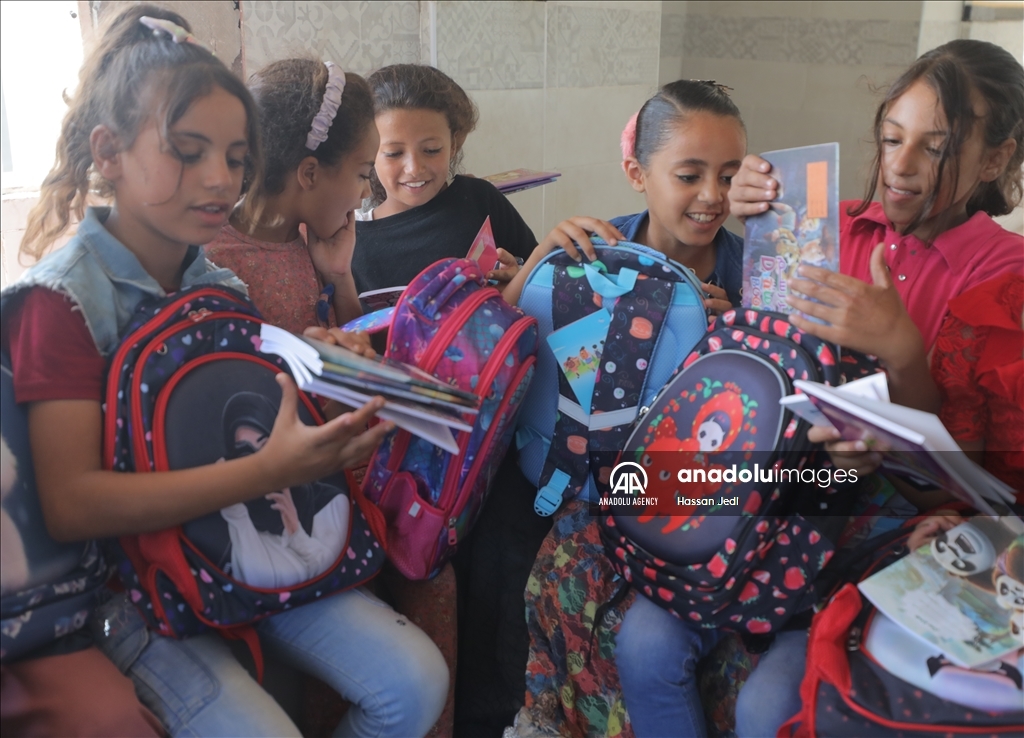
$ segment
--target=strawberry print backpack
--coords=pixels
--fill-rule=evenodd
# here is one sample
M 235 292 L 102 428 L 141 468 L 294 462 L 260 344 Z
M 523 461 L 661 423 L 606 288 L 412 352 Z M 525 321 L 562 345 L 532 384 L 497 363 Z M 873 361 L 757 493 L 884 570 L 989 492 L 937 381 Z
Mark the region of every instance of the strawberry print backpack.
M 813 583 L 834 552 L 833 545 L 812 521 L 801 515 L 808 498 L 824 497 L 826 489 L 800 478 L 801 470 L 815 474 L 806 423 L 778 404 L 781 397 L 792 394 L 792 379 L 807 379 L 835 385 L 845 381 L 835 347 L 793 327 L 783 314 L 735 309 L 721 315 L 683 363 L 682 370 L 653 402 L 625 445 L 620 461 L 642 467 L 647 478 L 646 505 L 640 509 L 618 505 L 610 498 L 601 498 L 599 521 L 606 551 L 624 578 L 655 603 L 680 617 L 709 628 L 721 628 L 754 635 L 776 632 L 792 615 L 810 608 L 817 598 Z M 851 376 L 871 369 L 870 360 L 850 361 Z
M 848 581 L 833 595 L 826 606 L 814 616 L 809 637 L 806 672 L 801 686 L 802 710 L 781 727 L 779 736 L 794 737 L 932 736 L 971 735 L 985 736 L 1020 735 L 1024 721 L 1024 641 L 1021 649 L 973 670 L 955 665 L 923 639 L 916 638 L 882 614 Z M 908 554 L 906 541 L 920 517 L 913 519 L 873 551 L 869 564 L 856 579 L 863 580 Z
M 167 636 L 186 637 L 211 628 L 247 640 L 260 664 L 254 630 L 245 626 L 265 617 L 365 583 L 378 572 L 384 561 L 382 516 L 345 473 L 232 506 L 166 530 L 120 538 L 112 543 L 123 584 L 151 627 Z M 288 367 L 278 356 L 259 353 L 260 315 L 247 298 L 225 287 L 206 286 L 186 289 L 140 308 L 113 357 L 106 391 L 103 463 L 109 470 L 142 473 L 190 468 L 255 453 L 270 434 L 282 395 L 274 377 Z M 312 396 L 300 392 L 299 415 L 306 424 L 323 424 L 323 414 Z
M 520 307 L 539 322 L 541 338 L 536 379 L 532 386 L 521 415 L 516 439 L 523 474 L 538 487 L 534 510 L 540 515 L 552 515 L 564 502 L 581 495 L 593 499 L 598 489 L 607 490 L 610 471 L 642 408 L 646 408 L 707 329 L 707 315 L 699 282 L 691 271 L 650 248 L 626 241 L 609 248 L 600 238 L 593 238 L 597 260 L 576 262 L 560 249 L 553 251 L 532 272 L 522 291 Z
M 457 432 L 458 454 L 452 454 L 399 428 L 383 439 L 371 461 L 364 482 L 364 494 L 379 506 L 387 522 L 388 558 L 405 577 L 418 580 L 433 577 L 453 554 L 479 515 L 492 480 L 511 442 L 515 422 L 534 372 L 537 348 L 537 322 L 505 302 L 496 288 L 489 286 L 477 262 L 467 259 L 446 259 L 429 266 L 405 289 L 383 326 L 389 328 L 386 356 L 412 364 L 455 387 L 477 394 L 482 400 L 478 416 L 465 416 L 473 425 L 472 432 Z

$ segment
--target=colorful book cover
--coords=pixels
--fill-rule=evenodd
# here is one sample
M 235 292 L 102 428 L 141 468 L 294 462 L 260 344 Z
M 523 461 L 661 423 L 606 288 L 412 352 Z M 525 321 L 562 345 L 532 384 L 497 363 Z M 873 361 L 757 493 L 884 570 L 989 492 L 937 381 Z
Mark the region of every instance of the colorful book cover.
M 839 144 L 833 143 L 768 152 L 762 155 L 773 167 L 772 176 L 779 181 L 779 195 L 766 213 L 746 218 L 743 265 L 743 306 L 787 313 L 793 312 L 785 300 L 789 293 L 788 284 L 796 275 L 799 264 L 810 264 L 835 271 L 839 270 L 839 192 L 838 184 Z
M 504 194 L 509 194 L 534 187 L 551 183 L 561 176 L 560 172 L 534 170 L 519 168 L 486 176 L 481 178 L 493 183 L 497 189 Z
M 466 258 L 477 262 L 484 274 L 500 266 L 497 250 L 489 215 L 487 216 L 481 228 L 475 237 Z
M 551 333 L 547 339 L 561 370 L 566 377 L 579 404 L 585 412 L 590 413 L 592 397 L 601 356 L 611 321 L 611 315 L 606 309 L 601 309 L 589 315 Z
M 859 589 L 884 614 L 907 631 L 935 647 L 951 662 L 966 668 L 978 667 L 1024 646 L 1021 625 L 1024 614 L 1024 583 L 1021 579 L 1024 566 L 1024 524 L 1016 517 L 996 518 L 978 515 L 936 537 L 917 550 L 860 583 Z

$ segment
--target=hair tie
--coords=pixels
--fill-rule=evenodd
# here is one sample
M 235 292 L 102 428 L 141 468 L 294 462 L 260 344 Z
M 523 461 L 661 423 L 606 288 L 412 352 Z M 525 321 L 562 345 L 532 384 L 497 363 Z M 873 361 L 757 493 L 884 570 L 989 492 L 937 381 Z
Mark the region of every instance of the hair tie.
M 624 160 L 635 156 L 636 129 L 639 111 L 630 118 L 622 132 L 620 142 L 622 156 Z
M 707 85 L 713 88 L 718 92 L 728 97 L 730 97 L 729 93 L 733 91 L 733 88 L 729 87 L 714 80 L 689 80 L 697 83 Z
M 148 16 L 143 16 L 139 18 L 139 22 L 152 30 L 154 35 L 158 36 L 162 33 L 166 33 L 175 44 L 189 43 L 199 47 L 213 54 L 213 51 L 205 44 L 196 38 L 184 28 L 170 20 L 150 17 Z
M 311 129 L 307 136 L 306 148 L 314 152 L 321 143 L 327 139 L 329 130 L 340 106 L 346 81 L 345 73 L 336 65 L 332 62 L 325 62 L 329 76 L 321 106 L 312 123 Z

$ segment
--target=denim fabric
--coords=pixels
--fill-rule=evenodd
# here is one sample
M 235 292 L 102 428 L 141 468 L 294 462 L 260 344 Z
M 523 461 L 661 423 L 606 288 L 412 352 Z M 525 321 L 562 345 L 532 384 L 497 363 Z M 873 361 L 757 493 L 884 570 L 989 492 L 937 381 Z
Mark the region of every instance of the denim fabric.
M 635 735 L 639 738 L 703 737 L 707 734 L 696 674 L 697 662 L 711 650 L 720 638 L 720 631 L 697 628 L 679 619 L 642 596 L 638 596 L 625 615 L 616 642 L 616 659 L 625 703 Z
M 67 295 L 80 311 L 101 355 L 110 356 L 118 345 L 120 333 L 132 318 L 139 304 L 146 299 L 166 297 L 166 292 L 146 271 L 135 255 L 108 232 L 103 224 L 109 214 L 109 207 L 90 207 L 77 229 L 76 235 L 62 248 L 50 254 L 30 269 L 3 293 L 5 297 L 34 286 L 40 286 Z M 246 294 L 246 287 L 230 270 L 218 268 L 205 259 L 201 247 L 183 273 L 181 287 L 208 284 L 222 285 Z
M 335 736 L 394 736 L 398 738 L 425 735 L 442 711 L 448 691 L 448 669 L 437 647 L 421 630 L 366 591 L 357 588 L 274 616 L 256 625 L 263 649 L 285 662 L 324 681 L 353 704 L 335 731 Z M 286 714 L 237 661 L 218 634 L 206 634 L 179 641 L 147 631 L 141 617 L 124 596 L 118 596 L 98 609 L 93 632 L 100 648 L 133 681 L 141 701 L 155 713 L 173 736 L 299 736 L 299 731 Z
M 801 709 L 800 686 L 805 670 L 808 630 L 782 631 L 777 635 L 771 648 L 763 655 L 740 692 L 736 703 L 736 733 L 741 738 L 759 738 L 776 735 L 779 727 L 797 713 Z

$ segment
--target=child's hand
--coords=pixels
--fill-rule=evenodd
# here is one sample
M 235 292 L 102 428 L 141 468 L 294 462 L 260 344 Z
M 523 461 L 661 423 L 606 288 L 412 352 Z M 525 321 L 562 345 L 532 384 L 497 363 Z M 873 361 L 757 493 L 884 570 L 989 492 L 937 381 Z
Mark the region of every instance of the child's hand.
M 582 261 L 581 251 L 592 262 L 596 259 L 596 253 L 590 240 L 590 234 L 596 234 L 613 246 L 620 240 L 626 239 L 617 228 L 606 221 L 584 216 L 577 216 L 558 223 L 536 248 L 531 256 L 531 262 L 539 252 L 541 258 L 560 246 L 576 261 Z
M 825 449 L 829 454 L 833 464 L 837 468 L 856 472 L 858 478 L 871 474 L 881 465 L 883 448 L 878 444 L 869 444 L 862 440 L 856 441 L 842 441 L 839 431 L 833 427 L 825 426 L 812 426 L 808 431 L 807 439 L 813 443 L 824 443 Z
M 949 530 L 964 521 L 956 511 L 946 510 L 941 510 L 918 523 L 907 542 L 908 551 L 915 551 L 932 540 L 941 532 Z
M 345 225 L 329 237 L 321 238 L 304 224 L 300 225 L 300 231 L 304 232 L 311 260 L 316 271 L 327 281 L 334 282 L 337 278 L 350 272 L 355 243 L 355 217 L 353 211 L 348 211 Z
M 769 203 L 778 196 L 778 182 L 768 174 L 772 171 L 771 163 L 755 155 L 746 155 L 737 174 L 733 176 L 728 194 L 731 214 L 743 221 L 745 217 L 761 214 L 769 210 Z
M 871 256 L 872 284 L 818 267 L 802 264 L 797 273 L 804 278 L 791 280 L 788 286 L 792 292 L 821 301 L 816 302 L 791 294 L 787 299 L 788 304 L 806 314 L 830 322 L 830 326 L 821 325 L 798 315 L 790 315 L 790 322 L 801 330 L 841 346 L 877 356 L 889 368 L 901 369 L 925 353 L 922 336 L 907 312 L 894 286 L 884 259 L 883 244 L 878 244 Z
M 326 329 L 318 326 L 307 327 L 303 332 L 305 336 L 328 343 L 341 346 L 368 358 L 374 358 L 377 352 L 372 348 L 369 335 L 364 332 L 347 332 L 337 328 Z
M 701 283 L 701 287 L 703 291 L 710 294 L 710 297 L 704 298 L 705 307 L 714 315 L 719 315 L 728 310 L 732 309 L 732 305 L 729 301 L 728 296 L 724 288 L 708 283 Z
M 494 280 L 502 284 L 506 284 L 512 281 L 520 269 L 520 265 L 515 257 L 504 249 L 499 248 L 497 251 L 501 268 L 490 271 L 486 275 L 487 280 Z
M 279 490 L 316 480 L 367 461 L 384 436 L 395 426 L 389 422 L 382 422 L 363 432 L 367 422 L 385 405 L 382 397 L 374 397 L 359 409 L 342 415 L 321 426 L 306 426 L 297 415 L 298 391 L 294 382 L 286 373 L 279 373 L 276 380 L 282 389 L 281 404 L 270 436 L 263 447 L 253 456 L 262 462 L 264 478 Z

